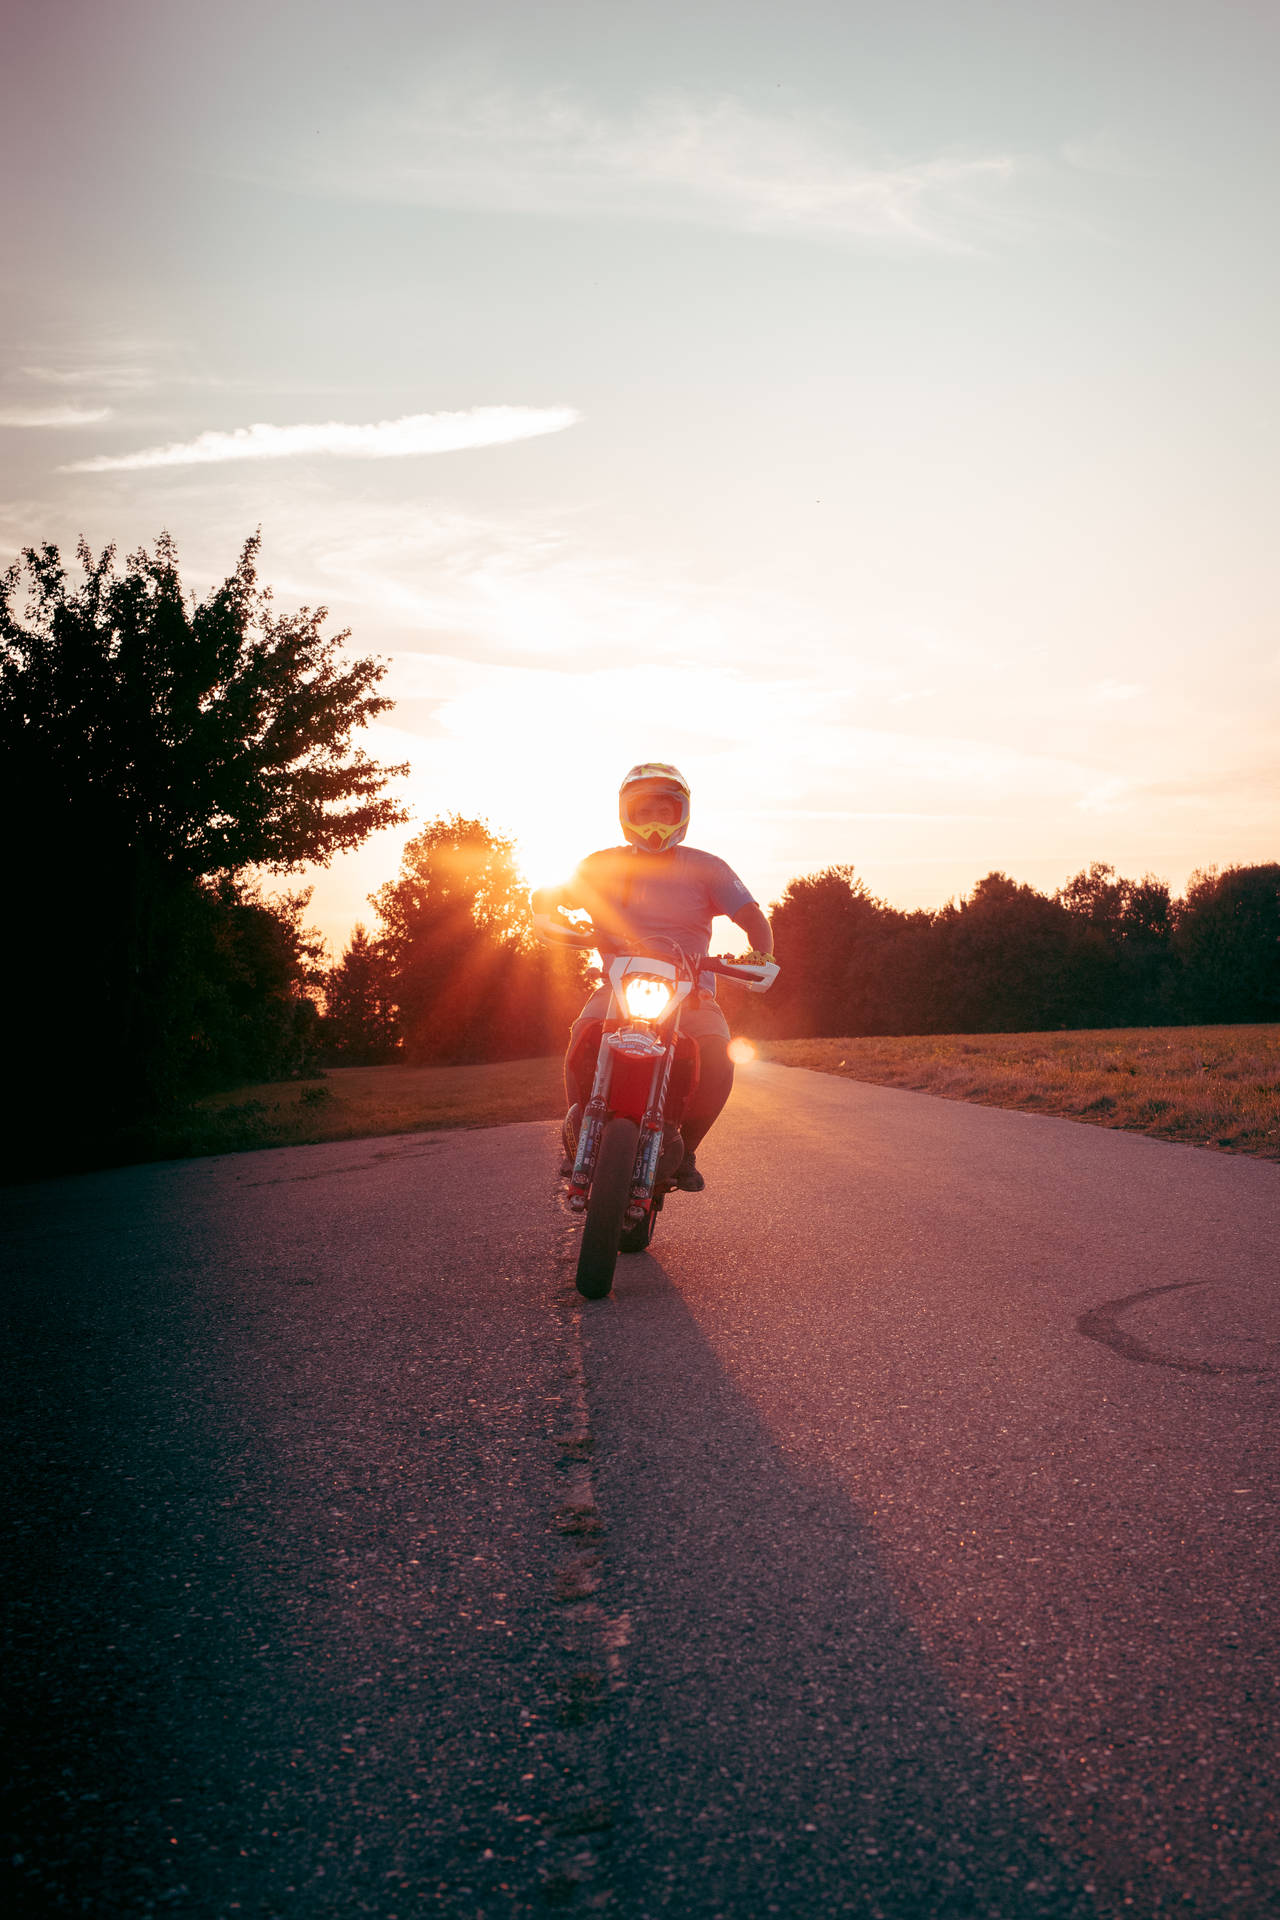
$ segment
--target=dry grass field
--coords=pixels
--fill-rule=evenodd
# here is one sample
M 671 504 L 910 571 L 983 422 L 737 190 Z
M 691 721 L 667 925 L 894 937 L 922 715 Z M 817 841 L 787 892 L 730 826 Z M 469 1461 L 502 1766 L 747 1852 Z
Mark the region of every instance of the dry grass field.
M 758 1043 L 760 1056 L 784 1064 L 957 1099 L 1059 1115 L 1103 1126 L 1139 1131 L 1168 1140 L 1280 1159 L 1280 1025 L 1189 1027 L 1040 1033 L 796 1040 Z
M 330 1069 L 313 1079 L 240 1088 L 201 1100 L 154 1144 L 165 1158 L 442 1128 L 477 1127 L 563 1116 L 564 1104 L 560 1058 L 554 1057 L 485 1065 L 426 1068 L 400 1066 Z
M 1280 1025 L 1010 1034 L 798 1040 L 756 1043 L 761 1057 L 790 1065 L 952 1098 L 1053 1114 L 1207 1147 L 1280 1159 Z M 401 1066 L 331 1069 L 311 1080 L 246 1087 L 204 1099 L 150 1142 L 147 1157 L 176 1157 L 394 1133 L 561 1117 L 563 1106 L 560 1061 L 555 1057 L 479 1066 L 416 1068 Z

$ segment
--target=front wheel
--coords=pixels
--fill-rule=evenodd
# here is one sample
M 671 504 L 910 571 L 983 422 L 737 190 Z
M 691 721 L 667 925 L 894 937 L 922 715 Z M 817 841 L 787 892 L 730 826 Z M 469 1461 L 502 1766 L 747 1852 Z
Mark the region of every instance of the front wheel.
M 576 1275 L 577 1290 L 586 1299 L 604 1298 L 611 1289 L 632 1181 L 640 1131 L 635 1121 L 619 1116 L 609 1121 L 602 1132 L 586 1211 Z

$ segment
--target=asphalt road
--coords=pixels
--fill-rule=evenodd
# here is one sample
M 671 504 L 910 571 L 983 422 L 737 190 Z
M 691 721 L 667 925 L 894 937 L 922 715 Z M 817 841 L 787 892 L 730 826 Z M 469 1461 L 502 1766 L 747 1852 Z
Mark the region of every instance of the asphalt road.
M 672 1198 L 650 1254 L 622 1259 L 612 1299 L 582 1306 L 572 1290 L 573 1228 L 557 1203 L 555 1128 L 539 1125 L 294 1149 L 46 1182 L 6 1193 L 6 1799 L 2 1837 L 10 1911 L 100 1915 L 638 1916 L 1268 1916 L 1280 1913 L 1275 1608 L 1280 1166 L 771 1067 L 753 1067 L 702 1153 L 707 1193 Z

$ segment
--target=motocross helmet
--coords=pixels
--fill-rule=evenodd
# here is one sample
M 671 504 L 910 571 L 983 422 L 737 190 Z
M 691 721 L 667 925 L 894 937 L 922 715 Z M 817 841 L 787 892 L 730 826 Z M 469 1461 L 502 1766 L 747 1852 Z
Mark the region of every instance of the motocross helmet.
M 639 763 L 628 772 L 621 784 L 619 795 L 619 816 L 623 834 L 630 845 L 644 851 L 657 852 L 671 851 L 683 840 L 688 828 L 690 815 L 690 792 L 687 782 L 675 767 L 665 763 Z M 651 796 L 656 793 L 669 797 L 677 803 L 676 816 L 671 822 L 648 819 L 638 822 L 633 811 L 642 796 Z

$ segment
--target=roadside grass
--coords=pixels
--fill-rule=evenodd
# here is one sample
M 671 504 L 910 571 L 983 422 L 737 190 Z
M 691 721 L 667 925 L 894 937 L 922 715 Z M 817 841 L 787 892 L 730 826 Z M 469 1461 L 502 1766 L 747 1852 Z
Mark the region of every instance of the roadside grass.
M 1179 1142 L 1280 1160 L 1280 1024 L 906 1037 L 862 1037 L 756 1042 L 760 1057 L 779 1063 L 983 1104 L 1048 1113 Z
M 765 1060 L 955 1099 L 1051 1114 L 1203 1146 L 1280 1160 L 1280 1024 L 1264 1025 L 905 1037 L 861 1037 L 755 1042 Z M 561 1118 L 564 1104 L 559 1056 L 475 1066 L 336 1068 L 304 1080 L 249 1086 L 209 1096 L 149 1130 L 113 1159 L 177 1158 L 386 1134 Z
M 146 1158 L 184 1157 L 424 1130 L 483 1127 L 544 1118 L 562 1118 L 564 1107 L 561 1058 L 552 1057 L 483 1065 L 419 1068 L 400 1065 L 329 1069 L 311 1079 L 249 1086 L 207 1097 L 158 1127 L 147 1144 Z

